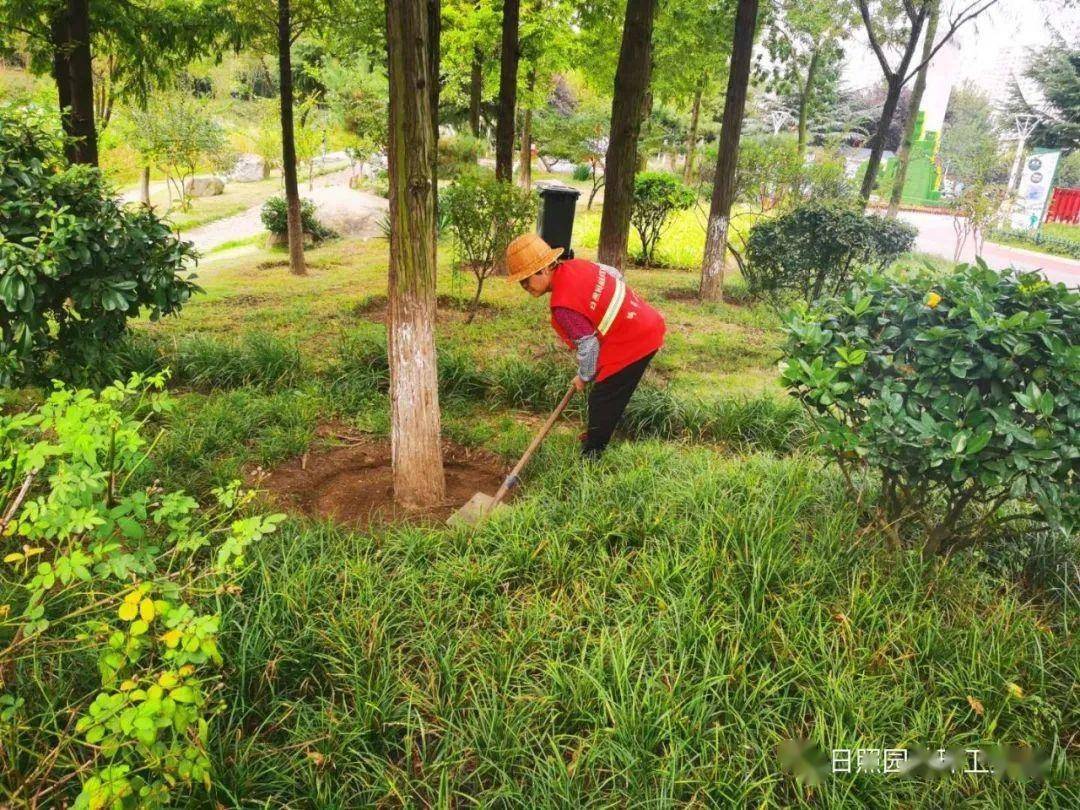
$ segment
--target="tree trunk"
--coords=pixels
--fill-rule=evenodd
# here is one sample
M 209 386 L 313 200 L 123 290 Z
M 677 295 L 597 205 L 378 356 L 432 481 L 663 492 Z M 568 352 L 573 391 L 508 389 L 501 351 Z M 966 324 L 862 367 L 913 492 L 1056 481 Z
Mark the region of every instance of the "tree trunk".
M 140 188 L 140 202 L 146 206 L 150 207 L 150 166 L 144 166 L 141 171 Z
M 901 201 L 913 145 L 915 125 L 925 88 L 930 58 L 933 49 L 939 17 L 940 2 L 933 2 L 927 23 L 922 54 L 922 63 L 917 73 L 904 126 L 903 136 L 898 154 L 898 163 L 886 216 L 890 218 L 896 218 Z
M 729 75 L 722 118 L 716 170 L 708 224 L 699 294 L 702 301 L 720 301 L 723 293 L 724 268 L 730 213 L 734 199 L 737 159 L 747 92 L 758 8 L 758 0 L 739 0 L 736 15 Z
M 691 184 L 695 167 L 696 149 L 700 116 L 700 111 L 705 79 L 704 74 L 699 80 L 695 90 L 690 128 L 687 141 L 683 178 L 685 183 Z
M 433 246 L 437 246 L 438 230 L 437 218 L 438 206 L 438 156 L 440 83 L 441 43 L 441 0 L 427 0 L 428 26 L 428 84 L 430 96 L 430 116 L 432 129 L 433 147 L 431 154 L 431 179 L 433 215 L 431 222 L 431 237 Z
M 532 154 L 531 127 L 532 117 L 531 100 L 535 84 L 536 72 L 535 66 L 531 66 L 527 78 L 527 90 L 528 96 L 523 114 L 519 174 L 519 184 L 526 189 L 531 189 L 531 168 Z
M 72 133 L 76 139 L 73 162 L 98 166 L 98 154 L 94 115 L 94 100 L 90 38 L 89 0 L 67 0 L 70 47 L 69 61 L 71 96 L 71 121 Z
M 474 138 L 480 138 L 480 109 L 482 97 L 483 75 L 482 71 L 483 66 L 481 49 L 474 45 L 471 69 L 469 96 L 470 100 L 469 113 L 469 122 L 471 131 Z
M 440 444 L 440 423 L 434 330 L 436 286 L 435 219 L 432 169 L 435 157 L 432 100 L 427 83 L 431 81 L 429 20 L 425 0 L 398 0 L 386 3 L 388 80 L 390 86 L 388 156 L 390 240 L 388 331 L 391 409 L 391 441 L 395 500 L 409 508 L 438 504 L 444 499 L 445 487 Z
M 619 59 L 615 77 L 609 141 L 605 164 L 605 193 L 598 247 L 598 260 L 621 270 L 625 261 L 629 232 L 635 170 L 637 166 L 637 147 L 646 105 L 650 74 L 653 26 L 657 4 L 655 0 L 628 0 L 626 11 Z
M 293 112 L 293 95 L 291 61 L 291 41 L 290 0 L 278 0 L 278 42 L 279 58 L 280 114 L 282 133 L 282 170 L 287 210 L 287 231 L 291 274 L 306 275 L 306 268 L 303 247 L 303 233 L 297 175 Z
M 70 52 L 70 33 L 68 25 L 68 16 L 66 6 L 57 9 L 51 20 L 51 45 L 53 54 L 52 75 L 57 88 L 61 127 L 67 139 L 64 146 L 65 155 L 69 162 L 75 162 L 76 152 L 74 142 L 70 140 L 74 135 L 71 118 L 71 73 L 69 56 Z
M 499 101 L 496 134 L 496 178 L 509 182 L 512 178 L 512 172 L 514 137 L 514 127 L 519 49 L 518 37 L 520 0 L 504 0 L 502 24 L 502 42 Z
M 863 201 L 868 201 L 875 184 L 880 165 L 888 130 L 898 104 L 902 88 L 900 75 L 894 74 L 887 79 L 887 94 L 876 131 L 869 141 L 870 150 L 866 171 L 864 175 L 860 191 L 860 195 Z
M 820 51 L 816 47 L 812 53 L 808 67 L 806 79 L 799 97 L 797 147 L 798 153 L 801 157 L 805 152 L 807 129 L 807 123 L 809 105 L 813 90 L 813 85 L 818 65 L 820 61 Z

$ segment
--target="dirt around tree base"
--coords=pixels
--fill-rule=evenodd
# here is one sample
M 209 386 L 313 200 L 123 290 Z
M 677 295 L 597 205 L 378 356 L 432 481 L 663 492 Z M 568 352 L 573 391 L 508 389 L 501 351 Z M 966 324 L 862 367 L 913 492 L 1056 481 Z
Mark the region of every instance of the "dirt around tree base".
M 341 425 L 332 423 L 320 426 L 317 433 L 321 438 L 346 442 L 337 446 L 317 447 L 268 471 L 255 470 L 250 482 L 283 506 L 313 517 L 325 517 L 351 527 L 363 529 L 373 525 L 401 522 L 430 525 L 442 523 L 477 491 L 494 494 L 510 466 L 505 460 L 486 451 L 464 447 L 445 440 L 442 444 L 447 497 L 440 505 L 420 510 L 409 510 L 394 502 L 390 447 L 389 441 L 362 434 Z

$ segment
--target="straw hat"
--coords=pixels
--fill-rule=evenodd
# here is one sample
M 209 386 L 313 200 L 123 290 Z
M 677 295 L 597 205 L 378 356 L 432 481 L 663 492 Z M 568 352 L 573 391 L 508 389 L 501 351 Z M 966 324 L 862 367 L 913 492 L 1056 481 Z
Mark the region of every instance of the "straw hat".
M 561 256 L 564 248 L 551 248 L 537 233 L 527 233 L 516 238 L 509 243 L 506 252 L 507 282 L 519 281 L 541 270 Z

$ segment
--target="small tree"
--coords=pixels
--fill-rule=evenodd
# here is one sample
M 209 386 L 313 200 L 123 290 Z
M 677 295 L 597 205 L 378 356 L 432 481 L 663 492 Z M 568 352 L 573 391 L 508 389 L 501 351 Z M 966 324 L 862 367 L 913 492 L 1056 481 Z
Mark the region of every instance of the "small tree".
M 1000 213 L 1003 204 L 1007 197 L 1007 188 L 980 180 L 965 187 L 962 192 L 951 200 L 949 208 L 953 214 L 953 223 L 956 239 L 954 254 L 954 261 L 959 261 L 969 238 L 971 238 L 976 255 L 981 255 L 987 232 L 992 228 Z
M 447 223 L 453 236 L 456 266 L 470 272 L 476 277 L 477 285 L 467 322 L 471 322 L 477 312 L 484 282 L 497 269 L 499 259 L 512 239 L 530 226 L 535 219 L 537 206 L 535 197 L 528 191 L 510 183 L 499 181 L 493 176 L 473 170 L 462 174 L 440 197 L 440 206 L 445 207 Z
M 54 373 L 75 376 L 99 367 L 107 347 L 125 332 L 127 321 L 144 309 L 152 320 L 178 311 L 198 288 L 185 271 L 195 258 L 190 243 L 179 241 L 148 207 L 126 208 L 115 198 L 97 169 L 66 164 L 63 143 L 41 119 L 0 106 L 0 271 L 0 387 Z
M 171 93 L 157 97 L 145 110 L 135 109 L 131 111 L 130 135 L 133 146 L 147 164 L 155 165 L 165 174 L 169 190 L 170 205 L 176 200 L 181 211 L 190 208 L 190 201 L 187 195 L 187 183 L 195 174 L 200 165 L 217 164 L 230 147 L 224 130 L 207 112 L 204 104 L 186 93 Z
M 899 221 L 864 215 L 851 208 L 808 203 L 784 215 L 762 221 L 752 229 L 747 241 L 747 262 L 743 271 L 752 294 L 768 296 L 778 307 L 796 299 L 809 303 L 824 295 L 838 295 L 850 284 L 856 271 L 868 268 L 879 273 L 900 254 L 912 248 L 916 232 L 915 227 Z
M 824 447 L 837 462 L 855 498 L 864 498 L 866 481 L 880 481 L 878 508 L 881 521 L 894 538 L 920 544 L 926 556 L 974 545 L 1004 521 L 1025 519 L 1032 530 L 1047 526 L 1072 532 L 1080 507 L 1077 459 L 1080 454 L 1080 379 L 1076 372 L 1076 335 L 1080 333 L 1080 298 L 1061 284 L 1050 284 L 1038 273 L 991 270 L 982 260 L 938 277 L 927 275 L 901 282 L 880 274 L 864 278 L 838 296 L 796 309 L 785 321 L 786 342 L 782 381 L 816 420 Z
M 690 208 L 696 200 L 695 192 L 673 175 L 659 172 L 644 172 L 635 177 L 631 221 L 642 242 L 641 262 L 647 266 L 653 262 L 656 245 L 672 214 Z

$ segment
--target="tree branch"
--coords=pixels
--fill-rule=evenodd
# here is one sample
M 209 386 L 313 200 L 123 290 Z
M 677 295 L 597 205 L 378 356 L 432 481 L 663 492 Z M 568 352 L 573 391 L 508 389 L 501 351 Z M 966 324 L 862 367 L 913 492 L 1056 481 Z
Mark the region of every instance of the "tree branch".
M 976 0 L 967 6 L 965 10 L 952 20 L 949 28 L 938 43 L 934 46 L 929 55 L 911 70 L 904 78 L 904 84 L 910 79 L 921 69 L 923 65 L 931 61 L 937 53 L 953 36 L 964 24 L 973 20 L 998 2 L 998 0 Z
M 871 47 L 877 58 L 887 79 L 893 75 L 892 69 L 873 30 L 872 22 L 870 18 L 870 14 L 867 0 L 858 0 L 859 11 L 865 27 Z

